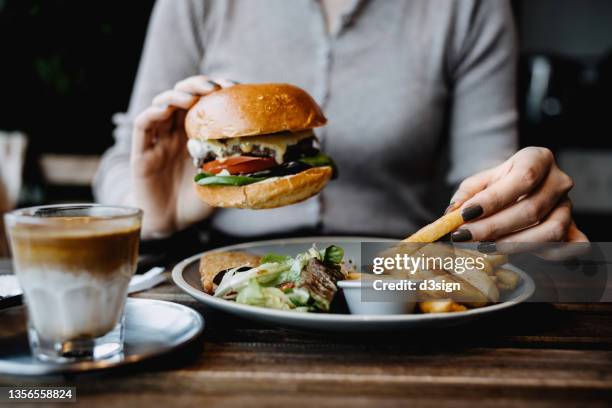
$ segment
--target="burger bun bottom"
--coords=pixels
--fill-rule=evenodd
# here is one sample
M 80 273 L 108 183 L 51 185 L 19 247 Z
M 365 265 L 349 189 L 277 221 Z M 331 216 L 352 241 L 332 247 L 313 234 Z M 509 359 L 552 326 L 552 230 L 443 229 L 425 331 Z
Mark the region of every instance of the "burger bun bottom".
M 229 186 L 199 185 L 195 183 L 196 192 L 201 200 L 214 207 L 252 209 L 267 209 L 285 206 L 303 201 L 319 193 L 330 180 L 333 172 L 330 166 L 311 168 L 296 174 L 275 178 L 268 179 L 255 183 L 242 186 Z

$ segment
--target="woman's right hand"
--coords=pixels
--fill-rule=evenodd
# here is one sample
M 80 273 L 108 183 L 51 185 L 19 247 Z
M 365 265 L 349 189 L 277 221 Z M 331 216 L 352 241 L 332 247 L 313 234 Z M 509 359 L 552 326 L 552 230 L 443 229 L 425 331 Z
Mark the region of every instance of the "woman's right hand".
M 221 79 L 212 80 L 205 76 L 200 75 L 187 78 L 177 83 L 173 89 L 161 93 L 154 98 L 151 106 L 137 116 L 134 123 L 130 165 L 131 169 L 132 193 L 130 204 L 143 209 L 143 236 L 148 237 L 166 235 L 207 217 L 211 214 L 212 209 L 196 197 L 192 181 L 195 171 L 186 147 L 187 139 L 184 128 L 184 122 L 187 111 L 197 102 L 200 96 L 206 95 L 222 87 L 232 86 L 235 82 Z

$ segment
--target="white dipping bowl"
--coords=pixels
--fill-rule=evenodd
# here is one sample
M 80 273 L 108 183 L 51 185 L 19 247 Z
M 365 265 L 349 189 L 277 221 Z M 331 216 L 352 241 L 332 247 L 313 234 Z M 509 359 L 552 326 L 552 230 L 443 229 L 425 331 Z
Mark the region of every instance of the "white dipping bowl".
M 351 314 L 362 315 L 386 315 L 409 314 L 414 312 L 415 307 L 417 300 L 417 295 L 416 291 L 403 291 L 393 298 L 388 301 L 366 301 L 362 300 L 362 291 L 366 299 L 369 291 L 373 294 L 377 291 L 372 287 L 374 280 L 344 280 L 337 282 L 338 287 L 342 289 L 350 312 Z

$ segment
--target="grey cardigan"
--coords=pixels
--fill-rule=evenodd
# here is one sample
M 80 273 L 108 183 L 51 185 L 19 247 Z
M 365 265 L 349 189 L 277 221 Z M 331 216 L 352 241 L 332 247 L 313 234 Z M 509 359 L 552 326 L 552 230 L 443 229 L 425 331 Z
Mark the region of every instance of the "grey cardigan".
M 100 202 L 117 203 L 129 190 L 129 150 L 133 118 L 150 104 L 153 97 L 186 77 L 202 73 L 214 77 L 227 77 L 243 82 L 289 82 L 304 88 L 320 103 L 330 122 L 317 132 L 325 151 L 337 161 L 341 177 L 327 186 L 322 195 L 297 205 L 273 210 L 222 210 L 214 213 L 213 225 L 226 232 L 245 236 L 271 232 L 280 232 L 321 223 L 325 232 L 359 233 L 404 236 L 435 216 L 430 200 L 441 187 L 435 176 L 444 168 L 446 182 L 453 184 L 474 173 L 502 162 L 517 149 L 516 125 L 517 117 L 515 98 L 516 42 L 510 6 L 505 0 L 354 0 L 334 32 L 328 33 L 321 4 L 316 0 L 159 0 L 154 9 L 128 113 L 115 115 L 116 143 L 104 156 L 93 187 Z M 448 152 L 448 165 L 444 165 L 444 152 Z

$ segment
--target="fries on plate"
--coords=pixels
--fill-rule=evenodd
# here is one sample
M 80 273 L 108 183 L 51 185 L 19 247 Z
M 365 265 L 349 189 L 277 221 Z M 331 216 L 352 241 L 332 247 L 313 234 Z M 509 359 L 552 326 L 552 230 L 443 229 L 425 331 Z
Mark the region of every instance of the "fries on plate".
M 450 299 L 441 299 L 439 300 L 435 300 L 420 302 L 419 307 L 422 313 L 444 313 L 466 311 L 467 307 L 463 305 L 456 303 Z

